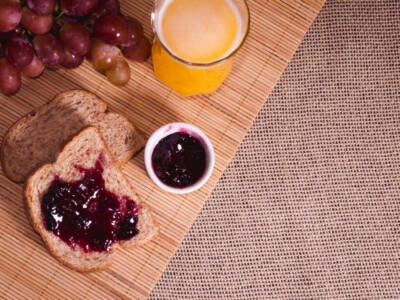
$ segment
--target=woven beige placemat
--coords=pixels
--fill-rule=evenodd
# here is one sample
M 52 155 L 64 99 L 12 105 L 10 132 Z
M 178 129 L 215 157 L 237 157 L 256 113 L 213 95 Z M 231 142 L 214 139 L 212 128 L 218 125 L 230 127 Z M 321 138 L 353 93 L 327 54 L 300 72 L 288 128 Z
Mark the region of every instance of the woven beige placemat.
M 313 25 L 289 66 L 259 115 L 235 157 L 202 212 L 152 293 L 150 299 L 302 299 L 321 298 L 338 299 L 361 298 L 386 299 L 400 299 L 400 1 L 328 1 Z

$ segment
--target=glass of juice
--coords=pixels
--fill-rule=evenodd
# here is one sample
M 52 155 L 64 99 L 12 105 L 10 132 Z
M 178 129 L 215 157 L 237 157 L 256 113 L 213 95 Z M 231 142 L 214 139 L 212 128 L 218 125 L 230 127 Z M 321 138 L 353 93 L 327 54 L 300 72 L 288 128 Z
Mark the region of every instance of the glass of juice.
M 185 96 L 200 94 L 211 93 L 219 87 L 231 71 L 233 56 L 242 45 L 248 33 L 249 27 L 249 10 L 245 0 L 155 0 L 154 10 L 152 14 L 152 21 L 155 37 L 152 49 L 152 55 L 154 71 L 156 76 L 180 95 Z

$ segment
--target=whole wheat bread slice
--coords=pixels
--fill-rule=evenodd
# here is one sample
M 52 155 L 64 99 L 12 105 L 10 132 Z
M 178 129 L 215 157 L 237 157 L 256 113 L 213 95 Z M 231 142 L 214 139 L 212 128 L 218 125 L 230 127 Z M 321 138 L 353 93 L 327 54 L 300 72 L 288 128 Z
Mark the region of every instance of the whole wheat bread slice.
M 125 248 L 132 248 L 147 242 L 153 238 L 158 232 L 158 226 L 151 215 L 148 209 L 142 202 L 120 170 L 120 166 L 116 164 L 106 144 L 98 131 L 95 127 L 88 127 L 82 131 L 70 141 L 66 145 L 53 164 L 46 164 L 40 168 L 32 175 L 27 180 L 24 194 L 27 212 L 34 230 L 38 232 L 52 254 L 65 265 L 78 271 L 85 272 L 95 271 L 103 269 L 111 264 L 113 253 L 121 246 Z M 94 167 L 100 155 L 102 156 L 103 176 L 106 189 L 120 196 L 120 201 L 124 201 L 122 196 L 127 196 L 141 206 L 139 213 L 137 227 L 139 233 L 129 240 L 114 243 L 109 251 L 97 252 L 84 252 L 80 246 L 71 247 L 50 231 L 45 228 L 41 208 L 42 197 L 48 190 L 55 177 L 68 182 L 79 180 L 84 176 L 77 168 L 77 166 L 89 169 Z
M 16 122 L 8 131 L 3 140 L 0 152 L 0 158 L 3 170 L 7 177 L 16 182 L 23 182 L 29 174 L 45 163 L 53 162 L 64 145 L 69 140 L 81 130 L 88 126 L 94 126 L 99 129 L 116 160 L 122 163 L 127 161 L 144 146 L 145 140 L 142 134 L 124 117 L 115 113 L 106 112 L 107 104 L 90 92 L 79 90 L 73 90 L 61 94 L 47 104 L 38 108 Z

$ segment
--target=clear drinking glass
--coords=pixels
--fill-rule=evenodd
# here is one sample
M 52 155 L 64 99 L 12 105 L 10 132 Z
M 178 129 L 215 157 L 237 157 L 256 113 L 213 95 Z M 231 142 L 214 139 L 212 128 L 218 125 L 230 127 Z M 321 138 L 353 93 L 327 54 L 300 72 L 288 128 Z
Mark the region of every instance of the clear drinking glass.
M 248 6 L 246 0 L 226 0 L 236 8 L 239 27 L 237 32 L 236 41 L 233 47 L 223 55 L 209 62 L 202 63 L 186 60 L 172 53 L 168 46 L 163 43 L 161 36 L 161 18 L 163 17 L 161 12 L 166 3 L 175 0 L 155 0 L 154 9 L 152 13 L 152 23 L 155 37 L 152 49 L 152 57 L 154 70 L 156 77 L 162 81 L 180 95 L 185 96 L 200 94 L 210 93 L 214 91 L 219 87 L 229 74 L 231 70 L 234 55 L 242 46 L 248 34 L 249 28 L 250 18 Z

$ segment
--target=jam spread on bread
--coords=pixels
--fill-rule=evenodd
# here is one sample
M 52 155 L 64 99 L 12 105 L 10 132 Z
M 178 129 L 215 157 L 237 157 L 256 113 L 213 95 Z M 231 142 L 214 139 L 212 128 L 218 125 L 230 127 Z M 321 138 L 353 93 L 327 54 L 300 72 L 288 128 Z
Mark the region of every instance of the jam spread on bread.
M 65 182 L 56 176 L 47 192 L 42 198 L 41 209 L 46 229 L 52 232 L 73 248 L 78 244 L 85 252 L 98 251 L 108 251 L 113 243 L 123 240 L 128 240 L 138 234 L 137 225 L 138 219 L 139 207 L 131 198 L 124 196 L 118 196 L 105 188 L 105 182 L 102 175 L 103 173 L 102 160 L 100 156 L 93 169 L 76 168 L 84 174 L 83 178 L 74 182 Z
M 191 185 L 195 183 L 200 179 L 204 172 L 206 167 L 206 153 L 202 144 L 198 139 L 184 132 L 177 132 L 163 138 L 156 146 L 152 154 L 152 163 L 155 173 L 160 180 L 167 185 L 174 187 L 183 188 Z

